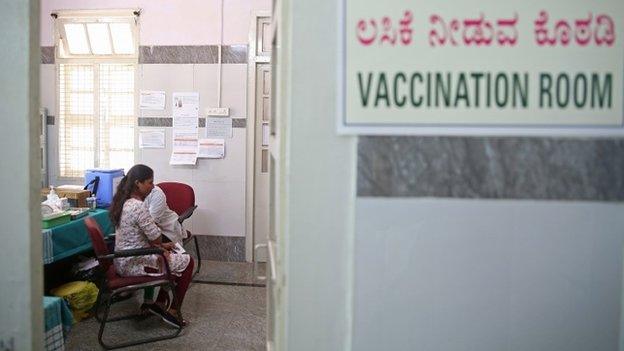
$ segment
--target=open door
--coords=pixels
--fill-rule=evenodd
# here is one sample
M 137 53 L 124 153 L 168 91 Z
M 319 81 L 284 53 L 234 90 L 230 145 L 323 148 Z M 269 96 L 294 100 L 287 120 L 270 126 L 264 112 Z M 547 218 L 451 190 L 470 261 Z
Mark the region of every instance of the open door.
M 248 155 L 253 162 L 248 162 L 247 197 L 247 244 L 249 248 L 246 253 L 248 261 L 261 262 L 266 262 L 267 256 L 266 248 L 269 232 L 269 176 L 270 172 L 269 141 L 271 107 L 271 45 L 270 14 L 263 12 L 258 12 L 252 18 L 248 64 L 249 89 L 248 148 Z M 252 247 L 257 249 L 251 250 Z

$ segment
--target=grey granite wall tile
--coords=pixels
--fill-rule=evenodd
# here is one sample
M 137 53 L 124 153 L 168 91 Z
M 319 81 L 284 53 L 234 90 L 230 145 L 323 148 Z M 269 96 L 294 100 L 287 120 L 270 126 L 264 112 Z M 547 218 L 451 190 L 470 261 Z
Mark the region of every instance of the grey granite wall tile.
M 47 115 L 46 124 L 47 125 L 54 125 L 55 123 L 55 117 L 52 115 Z
M 55 62 L 55 57 L 54 46 L 42 46 L 41 49 L 41 63 L 44 64 L 54 64 Z
M 173 127 L 173 118 L 169 117 L 138 117 L 138 125 L 141 127 Z M 233 118 L 232 121 L 233 128 L 246 128 L 246 118 Z M 206 126 L 206 119 L 201 116 L 198 120 L 198 125 L 201 129 Z
M 223 261 L 234 262 L 241 262 L 245 261 L 245 237 L 216 236 L 208 235 L 197 235 L 201 255 L 203 260 Z
M 180 45 L 178 46 L 139 46 L 139 64 L 211 64 L 218 63 L 218 45 L 199 45 L 191 46 Z M 248 45 L 224 45 L 222 48 L 222 63 L 229 64 L 247 64 Z M 55 59 L 54 46 L 41 46 L 41 64 L 55 64 Z
M 217 62 L 217 56 L 218 50 L 217 46 L 211 45 L 203 45 L 199 46 L 140 46 L 140 52 L 139 63 L 144 64 L 189 64 L 212 63 Z
M 584 139 L 538 138 L 428 137 L 360 137 L 358 147 L 358 171 L 357 190 L 358 196 L 480 198 L 568 200 L 614 201 L 624 201 L 624 139 Z
M 218 63 L 218 45 L 198 45 L 196 46 L 140 46 L 139 64 L 211 64 Z M 224 45 L 222 51 L 223 63 L 247 63 L 247 45 Z
M 173 123 L 173 119 L 169 117 L 139 117 L 138 120 L 138 126 L 143 127 L 172 127 Z
M 246 118 L 233 118 L 232 121 L 232 127 L 235 128 L 246 128 L 246 122 L 247 122 Z
M 248 62 L 248 45 L 226 45 L 228 46 L 223 46 L 222 51 L 222 63 L 235 64 L 244 64 Z

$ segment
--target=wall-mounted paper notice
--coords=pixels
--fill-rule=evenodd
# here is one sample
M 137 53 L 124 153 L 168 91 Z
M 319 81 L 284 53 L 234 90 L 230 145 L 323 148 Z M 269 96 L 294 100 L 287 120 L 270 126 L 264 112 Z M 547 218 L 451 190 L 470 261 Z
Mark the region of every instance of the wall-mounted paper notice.
M 143 129 L 139 131 L 139 148 L 165 148 L 165 129 Z
M 207 117 L 206 120 L 206 125 L 205 138 L 232 138 L 232 118 L 214 117 Z
M 198 136 L 196 128 L 192 128 L 184 129 L 174 128 L 172 134 L 172 154 L 170 160 L 170 165 L 195 165 L 196 163 L 198 146 Z
M 198 128 L 198 117 L 175 117 L 174 115 L 173 120 L 173 127 L 176 128 Z
M 164 110 L 166 101 L 166 95 L 165 91 L 140 91 L 140 104 L 139 108 L 142 110 Z
M 196 163 L 197 157 L 197 153 L 195 152 L 172 152 L 172 154 L 170 160 L 170 165 L 195 165 Z
M 198 157 L 202 158 L 206 158 L 217 159 L 224 158 L 224 152 L 225 144 L 223 139 L 199 139 L 199 146 Z
M 174 118 L 179 117 L 191 117 L 198 118 L 199 114 L 199 92 L 174 92 L 172 95 L 172 100 L 173 104 L 172 109 L 172 114 Z

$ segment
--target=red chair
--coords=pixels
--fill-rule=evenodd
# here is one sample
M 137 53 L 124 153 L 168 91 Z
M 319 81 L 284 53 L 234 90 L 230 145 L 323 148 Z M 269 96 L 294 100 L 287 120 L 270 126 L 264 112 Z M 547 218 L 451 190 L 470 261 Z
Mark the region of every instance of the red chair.
M 129 292 L 157 286 L 168 287 L 175 295 L 174 278 L 170 273 L 167 261 L 164 256 L 162 248 L 148 248 L 117 251 L 110 253 L 99 225 L 93 218 L 87 217 L 84 221 L 91 239 L 94 251 L 104 278 L 101 284 L 95 313 L 100 325 L 98 337 L 99 343 L 106 349 L 113 349 L 173 338 L 180 334 L 183 326 L 179 326 L 172 334 L 119 343 L 114 345 L 106 344 L 103 339 L 103 335 L 106 323 L 135 318 L 141 316 L 138 314 L 128 315 L 112 318 L 108 317 L 111 305 L 115 297 L 124 292 Z M 149 255 L 156 254 L 161 256 L 165 269 L 164 274 L 159 276 L 147 276 L 123 277 L 117 274 L 113 262 L 113 258 Z M 99 316 L 100 307 L 104 307 L 103 317 Z M 178 308 L 178 318 L 182 320 L 181 312 Z
M 175 182 L 162 182 L 157 185 L 165 194 L 168 207 L 179 215 L 178 221 L 181 223 L 192 215 L 197 206 L 195 204 L 195 196 L 193 188 L 187 184 Z M 186 244 L 193 239 L 197 256 L 197 269 L 196 274 L 201 270 L 201 257 L 197 237 L 187 230 L 187 238 L 183 240 L 185 245 Z

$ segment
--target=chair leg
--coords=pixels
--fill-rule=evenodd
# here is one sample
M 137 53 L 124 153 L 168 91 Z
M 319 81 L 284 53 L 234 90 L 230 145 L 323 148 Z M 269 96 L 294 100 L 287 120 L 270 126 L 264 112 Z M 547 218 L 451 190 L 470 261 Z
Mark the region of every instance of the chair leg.
M 182 326 L 180 326 L 176 329 L 174 333 L 167 335 L 142 339 L 136 341 L 126 342 L 114 345 L 106 344 L 103 340 L 103 336 L 106 323 L 111 322 L 127 319 L 129 317 L 113 318 L 109 319 L 108 317 L 113 298 L 116 293 L 112 292 L 106 302 L 104 309 L 104 314 L 100 323 L 100 327 L 98 336 L 98 340 L 101 345 L 104 349 L 109 350 L 136 345 L 148 343 L 169 339 L 175 338 L 180 334 L 182 330 Z M 175 298 L 175 292 L 173 283 L 168 284 L 174 291 L 173 293 Z M 178 308 L 178 318 L 182 319 L 181 311 Z
M 95 317 L 98 322 L 102 322 L 103 320 L 104 319 L 100 317 L 100 310 L 104 301 L 108 301 L 109 300 L 106 293 L 103 289 L 100 289 L 97 297 L 95 310 L 94 315 L 95 313 Z
M 103 335 L 109 312 L 112 299 L 112 295 L 110 297 L 105 299 L 104 313 L 103 316 L 100 321 L 100 326 L 98 336 L 98 340 L 101 346 L 108 350 L 112 348 L 109 345 L 105 344 L 103 340 Z M 97 312 L 96 315 L 97 317 Z
M 196 235 L 193 236 L 197 257 L 197 269 L 195 273 L 192 275 L 194 275 L 200 272 L 201 268 L 201 256 L 200 249 L 198 244 L 198 240 Z

